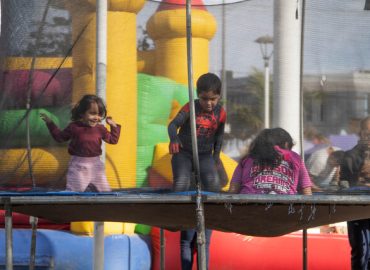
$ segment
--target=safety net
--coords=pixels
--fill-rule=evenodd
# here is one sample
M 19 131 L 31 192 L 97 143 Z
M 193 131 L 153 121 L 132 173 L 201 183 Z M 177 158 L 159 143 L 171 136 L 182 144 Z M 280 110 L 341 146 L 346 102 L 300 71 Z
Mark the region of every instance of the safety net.
M 360 139 L 360 121 L 368 116 L 370 100 L 370 33 L 366 30 L 370 22 L 370 13 L 365 8 L 365 0 L 347 1 L 277 1 L 269 0 L 249 1 L 193 0 L 191 7 L 191 32 L 192 56 L 187 58 L 186 0 L 146 1 L 108 1 L 107 22 L 107 37 L 106 90 L 102 97 L 106 105 L 107 113 L 122 128 L 118 142 L 105 143 L 100 157 L 95 135 L 80 130 L 78 143 L 71 146 L 70 137 L 55 140 L 48 129 L 45 120 L 53 123 L 62 130 L 71 123 L 83 119 L 85 112 L 79 114 L 80 119 L 72 118 L 72 110 L 85 94 L 96 94 L 96 27 L 96 6 L 93 0 L 14 0 L 1 2 L 0 71 L 0 189 L 4 191 L 66 191 L 67 173 L 76 173 L 80 191 L 138 189 L 160 189 L 171 190 L 173 178 L 169 150 L 168 124 L 189 100 L 188 83 L 188 65 L 192 65 L 193 86 L 201 75 L 208 72 L 216 74 L 222 81 L 222 104 L 227 114 L 221 157 L 223 168 L 219 169 L 224 192 L 228 190 L 230 180 L 239 161 L 247 154 L 251 141 L 266 127 L 282 127 L 289 132 L 295 143 L 294 151 L 301 153 L 318 194 L 342 194 L 354 189 L 353 194 L 368 194 L 365 187 L 370 185 L 366 166 L 359 167 L 357 173 L 361 174 L 358 179 L 340 178 L 339 167 L 345 153 L 360 142 L 362 150 L 352 154 L 362 158 L 362 164 L 367 164 L 366 138 Z M 87 165 L 96 168 L 92 175 L 84 174 L 85 167 L 68 170 L 72 154 L 88 151 L 85 157 L 99 156 Z M 99 187 L 102 171 L 106 173 L 109 189 Z M 271 185 L 268 179 L 261 179 L 260 185 Z M 109 129 L 110 118 L 102 122 Z

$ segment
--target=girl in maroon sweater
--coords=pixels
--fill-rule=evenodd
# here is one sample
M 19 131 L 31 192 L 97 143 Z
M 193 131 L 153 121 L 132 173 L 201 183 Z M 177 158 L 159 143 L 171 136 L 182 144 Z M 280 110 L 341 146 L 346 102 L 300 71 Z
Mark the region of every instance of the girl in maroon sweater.
M 105 173 L 105 168 L 104 163 L 99 159 L 102 152 L 101 145 L 103 139 L 106 143 L 113 144 L 117 144 L 120 134 L 120 125 L 116 124 L 111 117 L 106 117 L 106 108 L 101 98 L 94 95 L 85 95 L 72 109 L 72 121 L 64 130 L 60 130 L 46 114 L 42 113 L 39 115 L 45 122 L 53 138 L 58 142 L 70 141 L 68 151 L 71 156 L 67 174 L 67 190 L 81 192 L 85 191 L 88 185 L 93 185 L 99 191 L 111 191 Z M 110 128 L 110 133 L 100 122 L 105 118 Z

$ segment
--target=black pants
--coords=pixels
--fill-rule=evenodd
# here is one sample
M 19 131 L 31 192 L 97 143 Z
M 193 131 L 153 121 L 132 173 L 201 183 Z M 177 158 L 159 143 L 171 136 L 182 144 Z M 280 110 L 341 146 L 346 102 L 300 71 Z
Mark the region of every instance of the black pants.
M 191 230 L 181 231 L 180 249 L 181 251 L 181 264 L 182 270 L 191 270 L 193 265 L 193 257 L 195 250 L 197 246 L 197 233 L 195 229 L 189 229 Z M 205 242 L 206 256 L 206 264 L 208 270 L 209 260 L 209 248 L 212 231 L 207 229 L 205 231 L 205 238 L 206 244 Z
M 370 219 L 364 219 L 362 220 L 356 220 L 347 222 L 348 235 L 351 248 L 351 264 L 352 270 L 370 270 Z
M 192 180 L 194 171 L 192 154 L 184 151 L 180 151 L 180 152 L 173 155 L 171 161 L 172 165 L 173 179 L 173 191 L 177 192 L 184 191 L 188 191 L 191 187 Z M 220 184 L 217 175 L 216 169 L 215 162 L 211 154 L 199 154 L 200 179 L 202 186 L 202 190 L 216 192 L 220 192 Z
M 173 191 L 177 192 L 186 191 L 192 188 L 193 172 L 194 171 L 192 153 L 181 151 L 178 153 L 174 154 L 172 158 L 173 184 Z M 218 180 L 215 162 L 211 154 L 199 154 L 199 162 L 200 178 L 202 186 L 202 190 L 216 192 L 220 192 L 220 181 Z M 181 260 L 182 270 L 191 270 L 193 262 L 193 253 L 197 244 L 196 241 L 197 234 L 195 229 L 181 231 L 180 248 L 181 246 Z M 208 270 L 210 237 L 211 239 L 212 230 L 205 229 L 205 233 L 206 243 L 205 242 L 207 268 Z

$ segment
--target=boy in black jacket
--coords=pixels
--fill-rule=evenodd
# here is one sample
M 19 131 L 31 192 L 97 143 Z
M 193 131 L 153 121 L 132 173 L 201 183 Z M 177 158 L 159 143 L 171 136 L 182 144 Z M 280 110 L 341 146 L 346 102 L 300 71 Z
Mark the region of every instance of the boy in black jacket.
M 194 101 L 195 110 L 196 130 L 201 183 L 203 190 L 208 191 L 219 192 L 221 188 L 217 175 L 216 165 L 220 163 L 220 155 L 226 119 L 226 112 L 219 103 L 221 95 L 221 81 L 214 73 L 207 73 L 200 76 L 197 82 L 197 93 L 198 99 Z M 193 164 L 192 143 L 190 123 L 190 107 L 188 102 L 182 108 L 175 118 L 171 122 L 168 127 L 168 132 L 170 139 L 169 153 L 172 154 L 173 188 L 174 191 L 186 191 L 190 189 L 193 172 Z M 181 260 L 182 270 L 191 270 L 193 262 L 193 252 L 196 245 L 196 232 L 193 228 L 192 230 L 181 231 Z M 207 268 L 209 259 L 209 246 L 211 235 L 211 230 L 206 229 L 205 235 L 206 239 L 206 246 Z

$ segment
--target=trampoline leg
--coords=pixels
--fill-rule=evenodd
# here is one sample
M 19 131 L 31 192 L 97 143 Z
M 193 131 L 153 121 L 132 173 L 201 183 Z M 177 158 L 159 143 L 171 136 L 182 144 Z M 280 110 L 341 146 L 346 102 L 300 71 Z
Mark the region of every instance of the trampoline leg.
M 13 257 L 12 230 L 12 213 L 11 206 L 9 202 L 5 202 L 5 217 L 6 245 L 6 270 L 13 270 Z
M 160 270 L 165 270 L 165 246 L 164 231 L 161 227 L 160 229 Z
M 307 270 L 307 229 L 303 229 L 302 235 L 303 237 L 303 264 L 302 268 L 303 270 Z
M 104 268 L 104 222 L 94 222 L 94 265 L 93 269 L 96 270 L 103 270 Z
M 30 216 L 30 222 L 32 231 L 31 242 L 30 257 L 30 261 L 29 270 L 34 270 L 35 264 L 36 242 L 36 238 L 37 228 L 38 218 L 36 217 Z
M 205 235 L 205 224 L 204 209 L 201 195 L 200 191 L 200 187 L 198 187 L 198 191 L 196 197 L 196 203 L 197 225 L 197 239 L 198 253 L 197 251 L 198 257 L 197 255 L 198 263 L 198 269 L 201 270 L 205 270 L 207 269 L 206 260 L 206 249 L 205 244 L 206 246 Z M 200 186 L 200 184 L 197 185 Z

